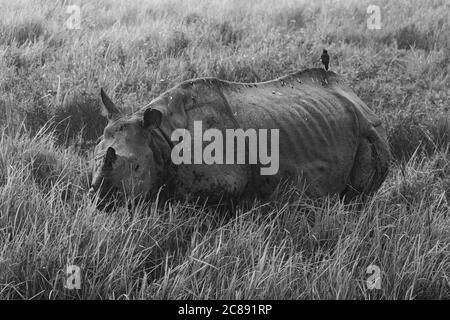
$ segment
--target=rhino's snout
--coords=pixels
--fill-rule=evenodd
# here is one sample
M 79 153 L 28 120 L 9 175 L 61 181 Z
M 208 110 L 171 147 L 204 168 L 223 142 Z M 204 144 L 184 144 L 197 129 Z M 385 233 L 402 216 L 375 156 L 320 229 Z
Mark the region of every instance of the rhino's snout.
M 130 186 L 134 183 L 141 180 L 141 176 L 145 171 L 145 163 L 139 160 L 139 158 L 135 156 L 124 156 L 116 153 L 116 150 L 112 147 L 108 147 L 102 158 L 98 159 L 99 161 L 98 166 L 95 170 L 93 179 L 91 183 L 89 191 L 88 190 L 89 195 L 95 195 L 100 188 L 100 195 L 104 196 L 109 194 L 113 191 L 130 185 L 129 190 L 135 188 L 135 186 Z
M 101 167 L 96 169 L 98 172 L 94 174 L 89 191 L 89 195 L 93 195 L 97 192 L 100 187 L 104 188 L 109 185 L 108 181 L 104 178 L 107 176 L 107 172 L 111 171 L 115 162 L 117 161 L 117 155 L 115 149 L 110 146 L 103 157 Z

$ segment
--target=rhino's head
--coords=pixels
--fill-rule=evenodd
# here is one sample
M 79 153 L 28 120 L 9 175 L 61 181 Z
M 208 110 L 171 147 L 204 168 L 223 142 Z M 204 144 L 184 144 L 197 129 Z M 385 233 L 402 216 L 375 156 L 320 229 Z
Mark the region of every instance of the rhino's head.
M 142 115 L 125 116 L 111 100 L 102 89 L 101 94 L 103 105 L 103 113 L 109 121 L 99 142 L 94 151 L 94 157 L 93 172 L 90 193 L 94 194 L 99 191 L 100 198 L 104 199 L 116 193 L 133 197 L 143 196 L 153 189 L 156 182 L 156 176 L 160 174 L 163 169 L 161 163 L 158 159 L 157 150 L 152 149 L 152 129 L 159 127 L 161 123 L 161 112 L 150 108 L 146 109 Z

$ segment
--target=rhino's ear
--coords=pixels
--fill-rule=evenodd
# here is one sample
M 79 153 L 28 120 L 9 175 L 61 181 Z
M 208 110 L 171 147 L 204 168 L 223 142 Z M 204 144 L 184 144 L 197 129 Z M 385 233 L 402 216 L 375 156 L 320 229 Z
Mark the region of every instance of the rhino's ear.
M 102 87 L 101 89 L 101 97 L 103 105 L 102 110 L 102 115 L 106 117 L 109 120 L 116 118 L 121 115 L 121 112 L 119 108 L 115 105 L 104 91 Z
M 156 109 L 149 108 L 144 111 L 143 120 L 143 127 L 146 128 L 159 128 L 161 124 L 162 116 L 162 112 Z

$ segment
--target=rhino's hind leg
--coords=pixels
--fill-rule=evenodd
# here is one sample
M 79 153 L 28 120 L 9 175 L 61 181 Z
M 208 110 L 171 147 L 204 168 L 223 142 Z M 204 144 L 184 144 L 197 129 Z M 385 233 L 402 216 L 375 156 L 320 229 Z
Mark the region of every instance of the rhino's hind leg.
M 374 134 L 368 137 L 362 137 L 360 140 L 353 167 L 350 173 L 346 189 L 342 192 L 341 196 L 348 200 L 350 200 L 360 195 L 369 195 L 377 191 L 387 176 L 390 156 L 388 146 L 385 140 L 380 137 L 374 129 Z

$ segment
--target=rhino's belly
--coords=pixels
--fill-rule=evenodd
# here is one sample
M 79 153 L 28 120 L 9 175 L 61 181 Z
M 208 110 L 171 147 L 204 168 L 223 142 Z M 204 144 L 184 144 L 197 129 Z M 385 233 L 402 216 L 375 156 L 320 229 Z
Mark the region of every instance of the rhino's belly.
M 178 166 L 177 175 L 177 180 L 176 187 L 178 195 L 192 195 L 196 197 L 200 197 L 212 201 L 218 201 L 224 198 L 232 198 L 239 197 L 246 187 L 248 180 L 248 169 L 246 165 L 209 165 L 203 164 L 201 165 L 189 164 Z
M 281 161 L 279 171 L 276 175 L 268 176 L 255 175 L 252 184 L 255 193 L 264 198 L 271 196 L 281 182 L 286 181 L 293 182 L 298 189 L 303 191 L 308 195 L 314 197 L 318 197 L 330 194 L 337 194 L 342 192 L 345 188 L 347 184 L 347 179 L 352 167 L 352 161 L 336 163 L 331 163 L 330 161 L 318 160 L 306 160 L 300 157 L 286 161 Z
M 327 133 L 321 132 L 317 132 L 317 126 L 299 128 L 296 132 L 298 139 L 293 143 L 288 145 L 280 141 L 280 169 L 279 178 L 296 176 L 301 184 L 306 183 L 308 193 L 319 196 L 327 194 L 334 194 L 342 192 L 345 188 L 348 182 L 348 177 L 353 166 L 358 143 L 358 137 L 350 121 L 347 125 L 336 124 L 333 130 Z

